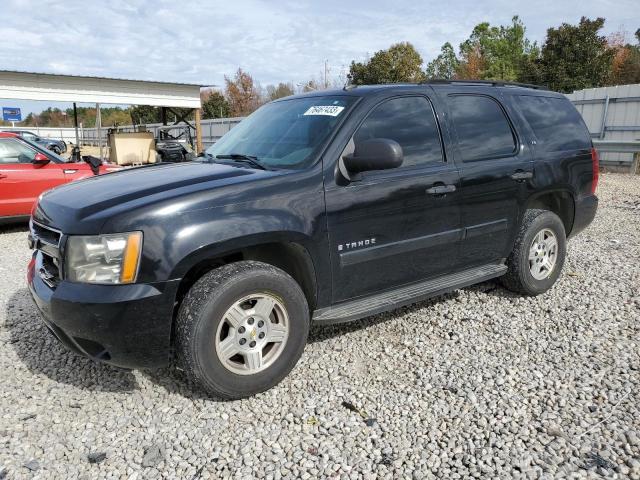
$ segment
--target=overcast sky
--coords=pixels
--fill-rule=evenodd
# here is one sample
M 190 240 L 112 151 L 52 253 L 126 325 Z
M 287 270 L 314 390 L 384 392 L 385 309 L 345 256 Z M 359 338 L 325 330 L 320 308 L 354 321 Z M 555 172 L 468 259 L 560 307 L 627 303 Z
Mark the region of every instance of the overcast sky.
M 95 1 L 87 0 L 0 0 L 0 69 L 138 79 L 200 83 L 204 85 L 223 85 L 225 75 L 232 75 L 239 66 L 251 73 L 262 86 L 283 81 L 298 83 L 314 77 L 319 78 L 327 59 L 332 79 L 337 79 L 347 71 L 351 60 L 363 60 L 369 55 L 398 41 L 408 41 L 414 44 L 426 62 L 438 54 L 441 45 L 448 40 L 456 47 L 466 38 L 477 23 L 487 21 L 494 25 L 507 24 L 513 15 L 518 14 L 526 25 L 529 38 L 542 42 L 548 26 L 557 26 L 564 22 L 577 23 L 581 16 L 606 17 L 605 34 L 621 29 L 628 31 L 629 40 L 640 25 L 640 2 L 636 0 L 529 1 L 520 3 L 504 0 L 451 0 L 447 1 L 393 0 L 258 1 L 124 0 Z M 38 111 L 47 105 L 13 101 L 11 105 Z

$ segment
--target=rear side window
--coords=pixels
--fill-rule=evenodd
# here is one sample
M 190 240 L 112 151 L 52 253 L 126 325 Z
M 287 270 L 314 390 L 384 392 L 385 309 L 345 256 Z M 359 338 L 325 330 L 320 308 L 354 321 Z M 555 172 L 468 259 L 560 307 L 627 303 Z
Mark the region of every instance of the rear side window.
M 477 95 L 452 95 L 448 97 L 453 122 L 458 138 L 458 146 L 463 161 L 469 161 L 508 156 L 513 155 L 516 151 L 516 140 L 508 120 L 500 105 L 494 100 L 489 97 Z
M 547 152 L 566 150 L 587 149 L 591 148 L 591 141 L 589 133 L 580 115 L 569 100 L 561 98 L 534 96 L 523 96 L 517 96 L 518 103 L 525 118 L 531 127 L 536 137 L 537 148 Z
M 424 97 L 415 96 L 390 99 L 375 107 L 362 124 L 354 136 L 355 143 L 374 138 L 386 138 L 398 142 L 402 148 L 404 157 L 402 167 L 407 167 L 443 161 L 442 149 L 439 131 L 431 103 Z

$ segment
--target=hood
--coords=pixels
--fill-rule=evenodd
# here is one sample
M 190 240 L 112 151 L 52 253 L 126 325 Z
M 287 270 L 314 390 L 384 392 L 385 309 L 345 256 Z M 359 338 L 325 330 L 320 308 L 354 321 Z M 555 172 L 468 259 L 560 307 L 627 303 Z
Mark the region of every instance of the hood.
M 241 200 L 238 194 L 237 184 L 277 176 L 279 172 L 255 170 L 219 164 L 196 162 L 153 165 L 122 170 L 69 183 L 49 191 L 40 198 L 33 217 L 38 221 L 57 228 L 66 233 L 99 233 L 106 220 L 145 209 L 160 209 L 170 204 L 177 213 L 183 213 L 193 209 L 206 208 Z

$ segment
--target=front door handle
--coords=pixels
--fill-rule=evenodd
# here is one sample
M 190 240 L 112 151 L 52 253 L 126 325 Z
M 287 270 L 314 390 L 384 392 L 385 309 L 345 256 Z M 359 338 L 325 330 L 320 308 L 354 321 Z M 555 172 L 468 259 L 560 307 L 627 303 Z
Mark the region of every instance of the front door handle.
M 451 184 L 449 185 L 437 185 L 426 189 L 426 193 L 431 195 L 438 196 L 442 196 L 448 193 L 451 193 L 456 191 L 456 186 Z
M 511 179 L 518 181 L 524 181 L 533 178 L 533 172 L 529 171 L 517 171 L 511 175 Z
M 0 174 L 0 179 L 7 178 L 7 175 L 3 174 Z

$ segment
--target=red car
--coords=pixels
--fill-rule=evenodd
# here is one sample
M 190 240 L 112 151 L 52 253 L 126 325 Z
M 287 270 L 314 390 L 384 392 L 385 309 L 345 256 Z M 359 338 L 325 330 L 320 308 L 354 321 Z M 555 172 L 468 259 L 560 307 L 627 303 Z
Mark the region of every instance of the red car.
M 58 155 L 12 133 L 6 132 L 0 132 L 0 223 L 26 218 L 30 215 L 32 206 L 39 195 L 44 191 L 71 181 L 93 176 L 94 174 L 89 164 L 85 162 L 73 163 Z M 121 167 L 100 165 L 99 174 L 117 170 Z

